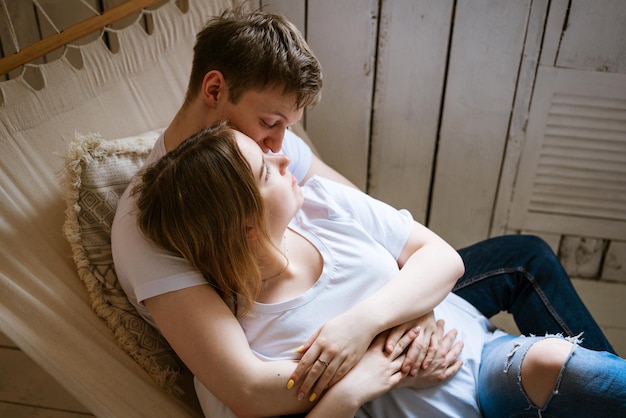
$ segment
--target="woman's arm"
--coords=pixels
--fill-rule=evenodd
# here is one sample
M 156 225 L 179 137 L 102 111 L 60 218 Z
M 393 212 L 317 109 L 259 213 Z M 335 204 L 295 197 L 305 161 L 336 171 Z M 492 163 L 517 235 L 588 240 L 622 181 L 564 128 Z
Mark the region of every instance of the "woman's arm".
M 330 388 L 315 407 L 307 414 L 306 418 L 352 418 L 363 404 L 380 396 L 392 389 L 402 387 L 424 388 L 440 383 L 453 376 L 460 369 L 462 362 L 456 359 L 462 347 L 460 342 L 455 343 L 456 331 L 452 330 L 443 336 L 443 320 L 438 320 L 437 325 L 437 334 L 441 336 L 441 346 L 448 348 L 448 358 L 437 357 L 431 366 L 439 371 L 428 376 L 409 376 L 402 372 L 401 367 L 406 356 L 406 351 L 395 350 L 391 353 L 387 353 L 384 347 L 388 338 L 388 332 L 379 335 L 358 363 L 348 373 L 345 377 Z M 409 331 L 410 338 L 409 345 L 417 335 L 414 329 Z M 452 364 L 450 367 L 444 364 Z
M 317 405 L 307 414 L 306 418 L 352 418 L 363 404 L 387 392 L 400 384 L 404 377 L 400 369 L 405 355 L 401 353 L 387 354 L 384 350 L 386 335 L 379 335 L 368 349 L 361 359 L 342 380 L 327 391 Z M 415 332 L 411 335 L 415 337 Z
M 145 303 L 159 329 L 181 359 L 206 388 L 234 412 L 238 417 L 267 416 L 305 412 L 312 404 L 305 401 L 298 401 L 293 391 L 287 391 L 286 386 L 288 377 L 294 370 L 296 363 L 292 361 L 265 362 L 257 358 L 251 351 L 239 322 L 219 296 L 210 286 L 195 286 L 147 299 Z
M 299 396 L 305 396 L 310 392 L 316 394 L 335 383 L 355 365 L 376 335 L 395 326 L 428 313 L 445 298 L 464 271 L 462 259 L 453 248 L 433 232 L 415 221 L 410 235 L 398 260 L 400 272 L 378 291 L 358 304 L 342 315 L 326 323 L 304 346 L 305 353 L 291 377 L 296 384 L 300 383 Z M 319 358 L 328 363 L 328 368 L 315 360 Z
M 391 353 L 384 353 L 385 333 L 378 337 L 366 355 L 344 380 L 334 386 L 315 403 L 296 399 L 295 393 L 286 389 L 287 376 L 294 371 L 296 363 L 292 361 L 280 361 L 264 362 L 252 354 L 244 334 L 237 320 L 221 299 L 210 286 L 195 286 L 147 299 L 146 304 L 160 330 L 176 352 L 194 374 L 213 395 L 219 399 L 239 417 L 248 417 L 292 414 L 305 412 L 315 405 L 309 416 L 316 417 L 350 416 L 363 403 L 382 394 L 399 383 L 401 376 L 398 372 L 405 357 L 405 347 L 410 346 L 420 332 L 416 329 L 411 329 L 404 335 Z M 415 387 L 423 387 L 438 383 L 444 378 L 453 375 L 459 369 L 450 367 L 458 355 L 459 350 L 449 355 L 450 359 L 439 357 L 431 369 L 406 383 Z M 455 335 L 448 334 L 444 339 L 451 345 Z

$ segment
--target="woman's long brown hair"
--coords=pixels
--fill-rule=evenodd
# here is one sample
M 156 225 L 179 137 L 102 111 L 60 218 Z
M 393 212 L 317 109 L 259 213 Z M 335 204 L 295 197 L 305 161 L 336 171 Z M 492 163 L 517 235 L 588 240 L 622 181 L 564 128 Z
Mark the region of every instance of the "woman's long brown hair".
M 261 273 L 247 234 L 250 224 L 255 226 L 258 243 L 266 250 L 273 246 L 268 230 L 263 200 L 258 189 L 249 164 L 238 148 L 234 133 L 224 122 L 205 129 L 191 137 L 144 171 L 140 182 L 131 190 L 136 199 L 138 225 L 143 234 L 159 246 L 184 258 L 203 275 L 235 312 L 243 305 L 243 312 L 250 307 L 261 287 Z

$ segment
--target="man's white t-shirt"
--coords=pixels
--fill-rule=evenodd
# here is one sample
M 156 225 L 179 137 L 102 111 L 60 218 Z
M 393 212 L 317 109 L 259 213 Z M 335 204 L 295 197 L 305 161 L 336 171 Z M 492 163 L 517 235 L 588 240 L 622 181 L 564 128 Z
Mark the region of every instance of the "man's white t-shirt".
M 156 328 L 156 325 L 142 301 L 161 294 L 194 286 L 208 284 L 203 276 L 192 267 L 182 258 L 158 247 L 145 237 L 137 227 L 134 200 L 130 194 L 134 182 L 141 180 L 139 176 L 135 177 L 120 199 L 112 226 L 112 253 L 117 277 L 130 302 L 134 305 L 140 315 Z M 281 153 L 288 155 L 290 159 L 289 169 L 300 183 L 304 179 L 311 165 L 312 152 L 309 146 L 299 137 L 289 130 L 286 130 Z M 166 154 L 163 133 L 157 140 L 145 163 L 146 166 L 157 161 Z

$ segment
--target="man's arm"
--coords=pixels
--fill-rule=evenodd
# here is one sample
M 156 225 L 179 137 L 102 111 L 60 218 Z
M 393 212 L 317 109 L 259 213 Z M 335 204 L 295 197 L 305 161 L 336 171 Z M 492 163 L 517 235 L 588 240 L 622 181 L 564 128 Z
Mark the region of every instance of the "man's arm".
M 310 166 L 306 176 L 301 184 L 305 183 L 309 179 L 313 176 L 316 175 L 327 178 L 334 181 L 350 186 L 356 189 L 358 189 L 355 185 L 342 175 L 338 172 L 329 166 L 320 159 L 313 153 Z
M 295 368 L 296 363 L 292 361 L 281 361 L 265 362 L 257 358 L 251 351 L 243 331 L 238 321 L 214 289 L 209 286 L 200 285 L 167 293 L 150 298 L 144 301 L 157 326 L 175 351 L 192 372 L 213 395 L 219 399 L 239 417 L 254 416 L 269 416 L 304 412 L 313 405 L 309 402 L 296 400 L 296 391 L 288 391 L 286 385 L 290 374 Z

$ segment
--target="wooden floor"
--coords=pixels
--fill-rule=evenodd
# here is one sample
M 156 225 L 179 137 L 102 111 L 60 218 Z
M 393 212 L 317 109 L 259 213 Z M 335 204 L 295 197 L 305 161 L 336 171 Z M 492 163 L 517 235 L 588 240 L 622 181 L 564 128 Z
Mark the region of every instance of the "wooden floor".
M 92 417 L 93 415 L 23 353 L 7 338 L 0 334 L 0 417 L 15 418 L 71 418 Z M 575 280 L 575 284 L 581 296 L 621 356 L 626 358 L 626 325 L 622 322 L 626 315 L 626 285 L 622 284 L 603 283 Z M 510 330 L 515 330 L 508 315 L 500 315 L 493 320 L 499 325 Z
M 0 333 L 0 417 L 13 418 L 72 418 L 93 417 L 93 415 L 77 401 L 42 369 L 32 361 L 5 336 Z

